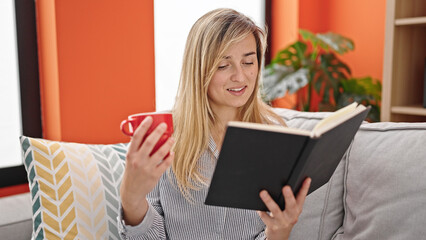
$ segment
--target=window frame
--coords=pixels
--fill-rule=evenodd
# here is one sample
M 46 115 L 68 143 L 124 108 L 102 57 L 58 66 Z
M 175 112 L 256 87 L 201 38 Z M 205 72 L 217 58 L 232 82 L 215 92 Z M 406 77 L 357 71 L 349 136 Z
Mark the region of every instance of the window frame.
M 19 79 L 21 102 L 22 134 L 30 137 L 41 138 L 43 134 L 42 131 L 41 106 L 40 95 L 39 72 L 37 36 L 35 0 L 15 0 L 15 10 L 18 57 Z M 17 166 L 0 168 L 0 187 L 6 187 L 28 183 L 26 170 L 23 164 Z

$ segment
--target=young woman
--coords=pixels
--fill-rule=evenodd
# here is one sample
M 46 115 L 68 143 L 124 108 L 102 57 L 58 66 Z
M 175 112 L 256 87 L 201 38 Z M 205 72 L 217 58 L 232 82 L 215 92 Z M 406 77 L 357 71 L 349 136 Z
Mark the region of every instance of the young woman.
M 202 16 L 192 27 L 187 40 L 178 93 L 175 105 L 172 111 L 174 123 L 174 137 L 169 139 L 154 155 L 148 155 L 166 128 L 165 124 L 161 124 L 141 143 L 152 122 L 152 118 L 146 118 L 136 131 L 128 149 L 126 167 L 121 186 L 122 213 L 119 217 L 119 227 L 121 236 L 126 239 L 287 239 L 300 214 L 310 183 L 309 178 L 305 181 L 299 194 L 295 198 L 289 186 L 282 188 L 287 208 L 283 212 L 265 190 L 259 196 L 268 208 L 270 212 L 264 212 L 203 205 L 223 138 L 227 122 L 232 120 L 272 124 L 286 124 L 259 98 L 259 79 L 266 43 L 266 33 L 243 14 L 230 9 L 217 9 Z M 170 155 L 165 158 L 170 150 Z

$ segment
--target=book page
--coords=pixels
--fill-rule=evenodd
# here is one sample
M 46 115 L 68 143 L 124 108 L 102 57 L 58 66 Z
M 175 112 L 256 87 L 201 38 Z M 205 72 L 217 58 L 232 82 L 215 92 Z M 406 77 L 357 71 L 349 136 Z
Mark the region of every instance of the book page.
M 359 104 L 355 102 L 347 106 L 336 111 L 327 117 L 322 120 L 316 125 L 312 131 L 312 136 L 318 137 L 318 136 L 335 126 L 357 114 L 359 112 L 365 109 L 366 107 L 362 105 L 357 105 Z
M 299 129 L 292 128 L 276 125 L 270 125 L 257 123 L 243 122 L 236 121 L 232 121 L 228 123 L 228 126 L 235 127 L 245 128 L 258 130 L 275 132 L 279 132 L 293 134 L 306 136 L 310 136 L 310 131 Z

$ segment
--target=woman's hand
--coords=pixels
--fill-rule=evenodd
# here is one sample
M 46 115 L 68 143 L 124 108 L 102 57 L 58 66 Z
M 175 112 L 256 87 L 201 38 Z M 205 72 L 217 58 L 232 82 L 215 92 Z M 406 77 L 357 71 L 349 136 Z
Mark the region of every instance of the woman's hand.
M 147 116 L 136 130 L 130 143 L 126 158 L 126 164 L 120 190 L 125 222 L 130 225 L 137 225 L 142 221 L 148 209 L 148 204 L 146 198 L 147 194 L 153 190 L 162 175 L 171 164 L 175 155 L 172 151 L 166 159 L 164 159 L 169 152 L 173 145 L 174 141 L 171 137 L 151 156 L 150 155 L 155 145 L 166 130 L 166 123 L 159 124 L 153 132 L 143 140 L 152 123 L 152 118 Z
M 265 232 L 268 240 L 280 239 L 280 240 L 289 238 L 291 230 L 298 220 L 299 215 L 301 214 L 304 202 L 310 186 L 311 180 L 312 179 L 308 178 L 304 182 L 296 198 L 295 198 L 291 189 L 289 186 L 285 186 L 282 190 L 284 196 L 285 202 L 285 209 L 283 212 L 277 204 L 270 196 L 266 190 L 260 191 L 260 197 L 267 207 L 270 213 L 258 211 L 259 215 L 266 226 L 266 230 Z

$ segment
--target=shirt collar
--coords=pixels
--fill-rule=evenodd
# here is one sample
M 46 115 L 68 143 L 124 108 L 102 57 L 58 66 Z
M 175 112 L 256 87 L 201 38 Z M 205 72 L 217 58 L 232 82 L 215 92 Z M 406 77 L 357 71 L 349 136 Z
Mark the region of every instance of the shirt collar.
M 216 144 L 212 136 L 210 136 L 209 139 L 208 146 L 210 150 L 213 154 L 216 159 L 218 158 L 219 152 L 218 152 Z

